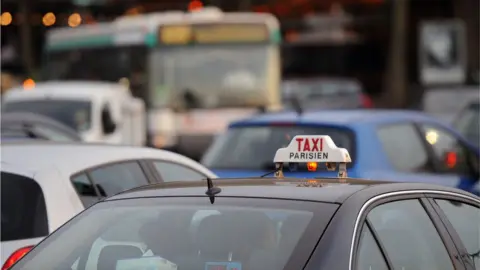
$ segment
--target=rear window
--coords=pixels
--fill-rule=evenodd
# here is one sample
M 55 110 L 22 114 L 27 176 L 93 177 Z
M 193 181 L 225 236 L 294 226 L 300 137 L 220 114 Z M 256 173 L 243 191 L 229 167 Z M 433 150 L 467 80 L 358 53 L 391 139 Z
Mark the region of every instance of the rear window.
M 91 103 L 87 101 L 67 100 L 56 99 L 54 100 L 40 100 L 18 101 L 12 101 L 4 104 L 4 110 L 7 112 L 28 112 L 35 113 L 52 118 L 77 131 L 84 131 L 90 129 L 91 121 Z
M 480 144 L 479 140 L 480 136 L 480 104 L 472 104 L 466 109 L 461 112 L 458 117 L 454 123 L 454 127 L 466 138 L 471 142 L 478 146 Z
M 146 269 L 145 265 L 156 264 L 155 269 L 180 269 L 187 270 L 210 269 L 253 269 L 264 270 L 301 269 L 306 262 L 326 226 L 337 208 L 335 204 L 321 203 L 289 202 L 273 200 L 256 199 L 220 198 L 212 205 L 206 197 L 200 198 L 166 198 L 132 199 L 99 203 L 85 211 L 44 241 L 12 269 L 74 269 L 78 270 L 91 269 Z M 78 241 L 78 235 L 82 235 L 82 241 Z
M 273 169 L 273 158 L 277 150 L 288 145 L 293 137 L 297 135 L 327 135 L 331 137 L 337 146 L 348 150 L 353 160 L 355 160 L 355 144 L 353 131 L 343 128 L 328 127 L 316 126 L 261 126 L 241 127 L 231 128 L 224 134 L 219 137 L 209 149 L 203 158 L 202 163 L 209 168 L 214 169 L 266 170 Z M 303 170 L 301 165 L 298 170 Z M 346 166 L 352 166 L 352 162 Z
M 32 179 L 22 176 L 5 172 L 1 172 L 1 241 L 9 241 L 27 239 L 48 236 L 48 222 L 44 195 L 41 188 L 37 182 Z

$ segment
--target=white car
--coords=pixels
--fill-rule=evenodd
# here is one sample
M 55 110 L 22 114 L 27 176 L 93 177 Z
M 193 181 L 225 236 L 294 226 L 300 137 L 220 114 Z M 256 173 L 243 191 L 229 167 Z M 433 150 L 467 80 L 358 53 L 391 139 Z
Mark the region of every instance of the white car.
M 5 143 L 1 146 L 1 257 L 4 268 L 11 265 L 28 251 L 34 245 L 85 208 L 104 198 L 126 190 L 148 184 L 161 182 L 197 180 L 205 178 L 216 178 L 215 174 L 200 164 L 186 157 L 159 149 L 109 145 L 64 143 L 31 140 Z

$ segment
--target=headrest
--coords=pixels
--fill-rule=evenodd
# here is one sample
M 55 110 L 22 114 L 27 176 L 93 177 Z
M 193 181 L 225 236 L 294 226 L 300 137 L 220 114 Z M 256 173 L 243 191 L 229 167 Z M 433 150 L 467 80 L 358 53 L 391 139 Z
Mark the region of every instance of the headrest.
M 103 248 L 100 253 L 97 265 L 97 269 L 108 270 L 116 270 L 116 265 L 118 260 L 134 258 L 138 258 L 142 256 L 143 253 L 140 248 L 134 246 L 128 245 L 108 245 Z

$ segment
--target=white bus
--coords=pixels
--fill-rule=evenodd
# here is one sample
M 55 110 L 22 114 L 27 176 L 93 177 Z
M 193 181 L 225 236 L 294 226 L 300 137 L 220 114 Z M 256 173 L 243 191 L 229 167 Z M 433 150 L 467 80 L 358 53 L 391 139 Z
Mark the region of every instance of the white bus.
M 275 110 L 281 107 L 280 83 L 281 77 L 280 50 L 280 31 L 278 21 L 273 15 L 247 12 L 223 12 L 219 10 L 206 8 L 193 13 L 173 12 L 158 13 L 121 18 L 111 23 L 103 23 L 78 27 L 51 30 L 47 35 L 43 79 L 52 80 L 93 80 L 118 81 L 123 78 L 128 79 L 134 95 L 144 99 L 148 110 L 148 140 L 151 145 L 163 148 L 169 148 L 198 159 L 214 136 L 224 130 L 230 121 L 256 113 L 258 109 Z

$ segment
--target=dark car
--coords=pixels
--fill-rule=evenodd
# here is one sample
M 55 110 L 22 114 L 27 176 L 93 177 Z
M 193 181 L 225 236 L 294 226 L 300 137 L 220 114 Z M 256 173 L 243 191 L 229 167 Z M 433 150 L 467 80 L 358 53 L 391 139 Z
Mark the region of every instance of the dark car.
M 48 117 L 32 113 L 24 112 L 2 112 L 1 121 L 2 126 L 1 131 L 1 136 L 2 140 L 9 139 L 7 140 L 26 139 L 41 139 L 55 141 L 60 141 L 64 142 L 69 141 L 82 141 L 76 131 L 61 123 Z
M 474 101 L 469 104 L 461 111 L 453 122 L 453 126 L 472 144 L 480 148 L 480 101 Z
M 321 78 L 293 79 L 285 80 L 282 84 L 282 98 L 285 108 L 291 108 L 291 98 L 297 98 L 304 109 L 346 109 L 369 108 L 373 108 L 373 103 L 370 97 L 364 93 L 361 84 L 355 80 L 347 78 Z
M 474 270 L 480 267 L 480 198 L 463 191 L 438 185 L 403 183 L 390 183 L 375 181 L 344 179 L 345 183 L 338 183 L 340 179 L 294 179 L 251 178 L 247 179 L 215 179 L 215 187 L 211 180 L 194 182 L 174 182 L 137 188 L 109 198 L 92 206 L 71 220 L 35 247 L 10 269 L 74 269 L 78 270 L 93 269 L 162 269 L 195 270 L 201 269 L 252 270 L 310 270 L 329 269 L 342 270 L 401 269 Z

